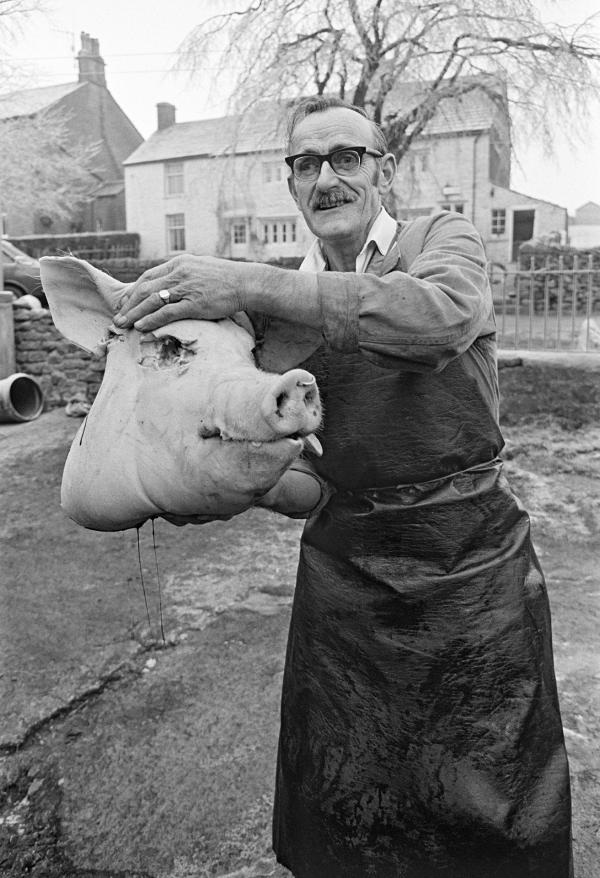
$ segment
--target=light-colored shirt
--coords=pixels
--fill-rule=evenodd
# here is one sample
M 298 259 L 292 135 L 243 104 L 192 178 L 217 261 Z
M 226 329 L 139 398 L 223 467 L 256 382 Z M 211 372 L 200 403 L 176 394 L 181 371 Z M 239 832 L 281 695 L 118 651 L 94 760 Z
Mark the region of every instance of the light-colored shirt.
M 397 234 L 397 223 L 382 207 L 371 227 L 364 245 L 356 258 L 356 273 L 360 274 L 365 272 L 375 250 L 378 249 L 382 256 L 386 255 Z M 306 256 L 299 268 L 300 271 L 321 272 L 327 270 L 327 261 L 324 255 L 319 239 L 315 239 L 308 251 Z

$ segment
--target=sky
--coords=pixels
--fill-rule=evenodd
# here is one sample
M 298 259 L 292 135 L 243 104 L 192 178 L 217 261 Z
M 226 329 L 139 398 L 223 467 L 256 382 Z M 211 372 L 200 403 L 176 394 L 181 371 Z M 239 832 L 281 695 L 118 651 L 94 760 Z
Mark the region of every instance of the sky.
M 76 54 L 80 47 L 80 34 L 83 30 L 99 40 L 101 54 L 106 63 L 107 84 L 114 98 L 146 139 L 156 128 L 156 102 L 165 101 L 176 105 L 178 122 L 214 117 L 227 113 L 228 73 L 207 69 L 202 77 L 191 80 L 189 72 L 173 72 L 178 48 L 196 24 L 214 12 L 217 7 L 213 0 L 101 0 L 40 0 L 43 11 L 33 14 L 14 32 L 9 45 L 4 46 L 13 62 L 19 87 L 31 87 L 77 81 Z M 514 162 L 511 186 L 517 191 L 567 207 L 571 212 L 588 201 L 600 202 L 600 105 L 593 107 L 587 131 L 575 147 L 558 131 L 554 159 L 546 158 L 541 144 L 534 144 L 518 153 L 518 164 Z M 581 20 L 600 11 L 600 0 L 538 0 L 551 16 L 566 23 Z

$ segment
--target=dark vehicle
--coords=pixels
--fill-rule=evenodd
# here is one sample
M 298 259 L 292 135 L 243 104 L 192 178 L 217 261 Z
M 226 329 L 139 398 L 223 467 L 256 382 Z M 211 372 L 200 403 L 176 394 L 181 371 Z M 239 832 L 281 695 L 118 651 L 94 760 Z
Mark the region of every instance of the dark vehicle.
M 32 295 L 38 299 L 44 307 L 47 307 L 47 301 L 40 282 L 40 269 L 38 260 L 29 256 L 8 241 L 2 240 L 3 289 L 12 293 L 16 299 L 27 294 Z

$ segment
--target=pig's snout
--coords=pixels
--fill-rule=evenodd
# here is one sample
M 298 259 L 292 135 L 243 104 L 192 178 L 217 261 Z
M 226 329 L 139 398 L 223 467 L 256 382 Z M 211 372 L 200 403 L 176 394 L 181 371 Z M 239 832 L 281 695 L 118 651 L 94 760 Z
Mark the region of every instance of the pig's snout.
M 302 369 L 293 369 L 278 377 L 263 402 L 262 413 L 267 422 L 277 435 L 290 436 L 295 434 L 306 435 L 317 429 L 321 419 L 321 405 L 316 380 L 312 374 Z

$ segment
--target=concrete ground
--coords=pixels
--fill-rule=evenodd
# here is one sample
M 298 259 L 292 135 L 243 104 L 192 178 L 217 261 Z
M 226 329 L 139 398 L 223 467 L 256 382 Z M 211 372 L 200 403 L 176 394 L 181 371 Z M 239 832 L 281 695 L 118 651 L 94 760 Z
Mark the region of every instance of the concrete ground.
M 164 522 L 141 529 L 139 561 L 136 533 L 103 534 L 83 530 L 64 517 L 59 504 L 60 477 L 68 447 L 79 422 L 58 409 L 26 424 L 0 424 L 1 509 L 0 652 L 0 876 L 44 878 L 208 878 L 282 878 L 290 873 L 276 865 L 270 851 L 270 820 L 281 677 L 301 524 L 256 510 L 227 522 L 178 529 Z M 598 878 L 600 795 L 599 789 L 600 667 L 598 660 L 600 493 L 600 428 L 568 433 L 550 421 L 510 428 L 506 455 L 509 477 L 532 514 L 536 542 L 547 576 L 553 612 L 556 667 L 573 778 L 576 878 Z

